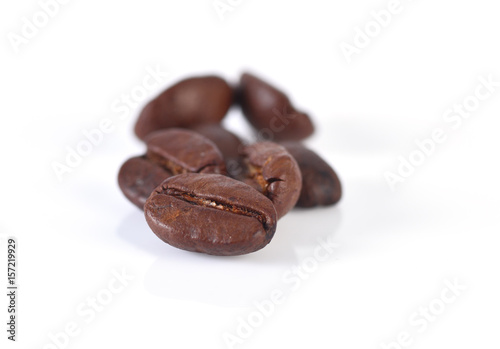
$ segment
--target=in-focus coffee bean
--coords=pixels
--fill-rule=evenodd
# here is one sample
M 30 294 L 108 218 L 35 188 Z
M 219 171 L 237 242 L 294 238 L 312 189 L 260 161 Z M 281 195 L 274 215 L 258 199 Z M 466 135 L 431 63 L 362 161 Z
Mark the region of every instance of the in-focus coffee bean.
M 166 243 L 181 249 L 215 255 L 229 256 L 247 254 L 261 249 L 271 241 L 276 229 L 276 212 L 273 204 L 269 199 L 246 184 L 223 175 L 211 174 L 182 174 L 167 179 L 155 189 L 145 204 L 145 216 L 148 224 L 154 233 Z
M 284 147 L 272 142 L 258 142 L 244 147 L 242 156 L 243 158 L 243 172 L 236 178 L 248 184 L 268 197 L 274 204 L 279 218 L 283 217 L 286 213 L 294 207 L 300 195 L 302 181 L 301 177 L 300 170 L 294 158 L 288 153 Z

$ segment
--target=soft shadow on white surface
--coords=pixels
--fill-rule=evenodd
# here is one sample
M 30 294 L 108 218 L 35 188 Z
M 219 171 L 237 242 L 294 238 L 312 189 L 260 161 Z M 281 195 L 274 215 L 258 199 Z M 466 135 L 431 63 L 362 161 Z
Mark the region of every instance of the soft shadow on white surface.
M 222 306 L 239 307 L 250 306 L 253 301 L 268 296 L 273 289 L 278 288 L 285 292 L 289 292 L 289 287 L 283 283 L 283 274 L 300 263 L 304 257 L 312 256 L 315 247 L 319 244 L 318 239 L 332 238 L 341 222 L 340 211 L 336 208 L 293 211 L 280 221 L 275 236 L 269 245 L 257 252 L 243 256 L 227 257 L 212 256 L 180 250 L 164 243 L 152 233 L 146 225 L 141 212 L 133 212 L 124 219 L 118 229 L 119 237 L 157 257 L 144 276 L 145 289 L 155 295 L 167 298 L 194 301 Z

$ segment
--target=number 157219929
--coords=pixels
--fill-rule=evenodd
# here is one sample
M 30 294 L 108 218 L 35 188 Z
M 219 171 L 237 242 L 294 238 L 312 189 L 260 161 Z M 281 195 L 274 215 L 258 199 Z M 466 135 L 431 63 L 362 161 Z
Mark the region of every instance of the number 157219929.
M 8 244 L 7 249 L 8 257 L 8 261 L 7 259 L 8 264 L 8 268 L 7 272 L 8 280 L 9 284 L 14 285 L 15 285 L 16 277 L 16 242 L 14 239 L 10 238 L 7 240 Z

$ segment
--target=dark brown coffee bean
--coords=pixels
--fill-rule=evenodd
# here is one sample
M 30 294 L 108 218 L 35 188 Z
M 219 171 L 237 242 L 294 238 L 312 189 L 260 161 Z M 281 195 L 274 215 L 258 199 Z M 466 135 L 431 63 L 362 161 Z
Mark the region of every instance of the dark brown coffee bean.
M 242 143 L 241 139 L 233 133 L 218 124 L 204 124 L 192 128 L 192 130 L 202 135 L 212 141 L 218 148 L 221 152 L 225 158 L 236 158 L 240 156 L 239 149 L 241 149 Z
M 272 131 L 272 138 L 270 140 L 282 141 L 280 140 L 300 140 L 309 136 L 313 133 L 314 129 L 312 122 L 307 114 L 297 111 L 292 105 L 289 99 L 284 93 L 253 75 L 245 73 L 241 76 L 240 87 L 238 93 L 238 100 L 242 107 L 244 114 L 251 124 L 255 127 L 257 131 L 268 130 Z
M 296 205 L 298 207 L 305 207 L 326 206 L 335 204 L 341 199 L 342 193 L 342 187 L 339 179 L 335 171 L 318 155 L 298 142 L 284 142 L 282 144 L 295 159 L 299 166 L 302 176 L 302 188 L 299 199 Z
M 205 137 L 193 131 L 173 128 L 174 129 L 163 130 L 152 133 L 146 138 L 147 150 L 147 157 L 158 164 L 172 172 L 175 175 L 183 173 L 195 172 L 200 173 L 220 173 L 225 174 L 225 168 L 223 156 L 215 144 Z
M 181 129 L 168 129 L 153 133 L 147 139 L 148 150 L 146 155 L 129 159 L 121 168 L 118 177 L 119 186 L 126 197 L 137 206 L 142 209 L 146 200 L 154 189 L 164 180 L 170 176 L 189 172 L 212 173 L 220 173 L 225 174 L 225 167 L 222 155 L 213 142 L 195 132 Z
M 181 249 L 215 255 L 222 255 L 226 256 L 247 254 L 261 249 L 271 241 L 276 229 L 276 211 L 271 201 L 261 194 L 245 184 L 225 176 L 213 174 L 182 174 L 167 179 L 154 191 L 145 204 L 145 216 L 148 224 L 155 234 L 166 243 Z
M 223 155 L 228 173 L 233 178 L 241 172 L 242 165 L 240 161 L 241 159 L 241 151 L 243 144 L 240 138 L 233 133 L 224 128 L 218 124 L 206 124 L 193 128 L 192 130 L 199 133 L 213 142 L 214 142 Z
M 272 201 L 276 208 L 278 219 L 282 217 L 295 206 L 300 194 L 302 181 L 299 168 L 293 157 L 288 153 L 284 147 L 272 142 L 260 142 L 243 147 L 243 161 L 244 167 L 242 173 L 238 179 L 248 184 L 262 193 Z
M 183 80 L 169 88 L 147 104 L 142 111 L 135 126 L 135 133 L 140 139 L 144 139 L 149 133 L 162 129 L 177 127 L 183 127 L 187 128 L 204 123 L 219 123 L 226 114 L 233 102 L 233 91 L 226 81 L 218 77 L 212 76 L 199 77 Z
M 144 156 L 130 158 L 122 166 L 118 175 L 118 179 L 119 187 L 127 198 L 135 205 L 141 209 L 143 209 L 145 202 L 154 189 L 167 178 L 173 175 L 171 172 L 159 166 Z

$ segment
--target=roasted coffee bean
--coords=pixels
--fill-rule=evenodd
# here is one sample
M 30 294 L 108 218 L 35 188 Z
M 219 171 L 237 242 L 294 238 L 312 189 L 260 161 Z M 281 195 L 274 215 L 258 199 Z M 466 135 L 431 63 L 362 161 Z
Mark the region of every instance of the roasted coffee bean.
M 167 178 L 173 175 L 171 172 L 148 159 L 146 156 L 132 157 L 124 163 L 119 171 L 118 178 L 119 187 L 127 198 L 135 205 L 141 209 L 143 209 L 145 202 L 155 188 Z
M 265 195 L 272 201 L 276 208 L 278 218 L 282 217 L 295 206 L 300 194 L 302 181 L 299 168 L 293 157 L 288 153 L 284 147 L 272 142 L 260 142 L 243 147 L 243 171 L 237 178 L 251 186 Z
M 213 142 L 193 131 L 178 129 L 169 129 L 156 132 L 147 137 L 146 143 L 148 148 L 145 156 L 132 158 L 123 164 L 118 176 L 119 185 L 122 191 L 129 200 L 137 206 L 142 209 L 146 200 L 154 189 L 165 179 L 173 175 L 192 172 L 201 173 L 226 173 L 222 155 Z
M 238 92 L 238 100 L 241 105 L 244 114 L 251 124 L 255 127 L 257 131 L 271 130 L 273 138 L 269 140 L 300 140 L 309 136 L 313 133 L 314 129 L 312 122 L 307 114 L 297 111 L 292 105 L 289 99 L 285 94 L 269 84 L 254 76 L 246 73 L 242 75 Z
M 181 249 L 215 255 L 222 255 L 226 256 L 247 254 L 261 249 L 271 241 L 276 229 L 276 211 L 271 201 L 263 195 L 247 185 L 231 178 L 222 175 L 212 174 L 182 174 L 168 179 L 155 189 L 145 204 L 145 216 L 148 224 L 155 234 L 166 243 Z
M 149 133 L 162 129 L 177 127 L 184 127 L 188 128 L 199 124 L 208 123 L 219 123 L 226 114 L 233 102 L 233 92 L 231 87 L 223 79 L 213 76 L 207 76 L 192 78 L 181 81 L 163 92 L 144 107 L 135 126 L 135 133 L 140 139 L 144 139 Z
M 243 144 L 240 138 L 233 133 L 224 128 L 218 124 L 206 124 L 193 128 L 192 130 L 199 133 L 210 140 L 216 145 L 223 155 L 228 173 L 232 178 L 241 172 L 242 163 L 241 165 L 241 151 Z
M 305 207 L 326 206 L 335 204 L 341 199 L 342 193 L 342 187 L 339 178 L 333 169 L 316 153 L 297 142 L 284 142 L 282 144 L 295 159 L 297 162 L 302 175 L 302 188 L 299 199 L 296 205 L 298 207 Z
M 200 173 L 211 173 L 226 174 L 223 156 L 214 143 L 205 137 L 193 131 L 175 128 L 155 132 L 146 138 L 147 150 L 147 157 L 170 171 L 175 175 L 183 173 L 195 172 Z

